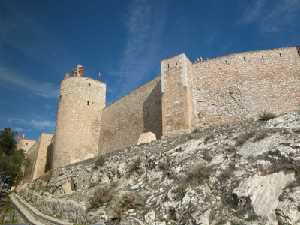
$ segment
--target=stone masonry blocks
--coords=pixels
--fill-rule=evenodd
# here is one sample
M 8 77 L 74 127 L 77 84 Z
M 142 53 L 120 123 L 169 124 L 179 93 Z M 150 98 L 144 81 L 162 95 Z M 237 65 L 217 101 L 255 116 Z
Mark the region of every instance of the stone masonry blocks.
M 192 118 L 193 110 L 191 90 L 191 85 L 192 65 L 188 58 L 183 53 L 181 55 L 168 59 L 162 61 L 161 64 L 162 90 L 162 118 L 163 136 L 168 136 L 177 135 L 183 133 L 190 132 L 192 127 Z
M 147 132 L 152 132 L 158 139 L 164 136 L 171 136 L 189 132 L 198 127 L 205 127 L 235 122 L 248 118 L 254 118 L 264 112 L 279 114 L 300 109 L 300 47 L 295 47 L 239 53 L 208 60 L 202 60 L 192 64 L 185 54 L 166 59 L 161 62 L 161 75 L 118 100 L 109 106 L 105 107 L 106 85 L 100 82 L 86 77 L 68 77 L 62 81 L 56 125 L 53 154 L 53 168 L 61 167 L 103 154 L 137 144 L 140 135 Z M 42 170 L 38 168 L 38 174 L 42 174 Z M 43 152 L 40 157 L 44 158 Z
M 102 110 L 105 106 L 106 85 L 102 82 L 85 77 L 68 77 L 62 81 L 59 102 L 56 125 L 56 135 L 54 143 L 53 158 L 53 168 L 61 167 L 81 161 L 90 158 L 96 157 L 98 152 L 98 144 L 100 131 Z

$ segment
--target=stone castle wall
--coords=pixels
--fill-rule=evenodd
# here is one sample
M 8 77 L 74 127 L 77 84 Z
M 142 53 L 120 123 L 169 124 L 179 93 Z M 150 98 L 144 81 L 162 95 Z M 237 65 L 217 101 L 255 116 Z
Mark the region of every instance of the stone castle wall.
M 44 175 L 46 171 L 47 155 L 47 151 L 50 144 L 54 135 L 50 134 L 42 133 L 38 142 L 38 145 L 35 159 L 33 171 L 33 175 L 32 179 L 36 179 Z
M 192 64 L 189 60 L 184 54 L 168 59 L 162 61 L 161 66 L 162 88 L 162 119 L 163 135 L 168 136 L 191 132 L 192 124 L 192 114 L 193 110 L 192 106 L 191 83 Z
M 159 139 L 161 136 L 162 131 L 161 118 L 161 96 L 160 77 L 158 77 L 132 92 L 128 95 L 122 98 L 111 105 L 104 109 L 102 117 L 99 145 L 99 153 L 101 154 L 123 148 L 132 145 L 137 144 L 140 135 L 144 132 L 152 131 Z
M 192 81 L 194 112 L 194 126 L 199 127 L 228 122 L 244 117 L 254 117 L 263 112 L 269 112 L 277 114 L 299 109 L 300 107 L 300 56 L 297 48 L 282 48 L 280 49 L 242 53 L 218 58 L 194 64 Z
M 33 177 L 35 166 L 36 161 L 38 152 L 39 144 L 40 143 L 36 142 L 35 143 L 26 153 L 26 158 L 29 160 L 29 164 L 25 169 L 23 180 L 25 182 L 31 182 L 33 179 Z
M 35 140 L 23 139 L 22 139 L 18 141 L 17 145 L 17 149 L 20 150 L 22 149 L 24 152 L 25 153 L 27 153 L 29 150 L 36 142 Z
M 216 125 L 238 121 L 244 118 L 255 117 L 264 112 L 278 114 L 300 109 L 300 48 L 293 47 L 271 50 L 239 53 L 199 62 L 192 64 L 184 54 L 163 60 L 161 64 L 161 75 L 132 92 L 109 106 L 105 108 L 105 95 L 106 87 L 104 83 L 83 77 L 70 77 L 62 81 L 53 152 L 48 151 L 48 159 L 51 154 L 52 168 L 62 167 L 71 164 L 106 153 L 121 149 L 137 143 L 141 133 L 152 132 L 158 138 L 190 132 L 195 128 Z M 42 174 L 41 169 L 36 168 L 38 175 Z M 43 151 L 41 158 L 47 158 Z M 47 164 L 50 164 L 49 158 Z
M 78 162 L 79 161 L 94 157 L 97 155 L 100 130 L 101 117 L 102 111 L 105 106 L 106 85 L 99 81 L 84 77 L 68 77 L 62 81 L 59 102 L 56 125 L 56 134 L 53 152 L 53 167 L 55 168 Z

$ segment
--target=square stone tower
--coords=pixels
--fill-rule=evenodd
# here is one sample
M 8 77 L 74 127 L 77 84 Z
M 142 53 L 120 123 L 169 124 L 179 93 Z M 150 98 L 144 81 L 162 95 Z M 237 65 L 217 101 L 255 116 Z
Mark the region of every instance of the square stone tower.
M 161 63 L 161 80 L 162 102 L 162 128 L 163 136 L 172 136 L 181 134 L 191 132 L 192 128 L 192 122 L 193 108 L 192 99 L 191 82 L 192 64 L 185 54 L 181 54 L 172 58 L 163 60 Z

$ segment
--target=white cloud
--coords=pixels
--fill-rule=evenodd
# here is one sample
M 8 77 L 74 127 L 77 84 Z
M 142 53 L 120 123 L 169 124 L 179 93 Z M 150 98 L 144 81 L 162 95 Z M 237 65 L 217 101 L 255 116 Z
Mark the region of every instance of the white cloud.
M 248 5 L 243 13 L 241 20 L 238 22 L 241 24 L 256 24 L 261 32 L 279 32 L 292 29 L 298 26 L 297 19 L 300 19 L 300 0 L 280 0 L 276 1 L 270 0 L 256 0 L 251 3 L 253 4 Z
M 254 4 L 250 5 L 249 4 L 246 10 L 245 10 L 242 18 L 241 21 L 238 22 L 242 23 L 246 23 L 246 24 L 255 22 L 261 15 L 264 7 L 266 3 L 267 0 L 258 0 L 254 1 Z
M 46 120 L 27 120 L 16 118 L 11 118 L 7 120 L 9 121 L 8 122 L 14 126 L 15 126 L 20 130 L 29 130 L 36 129 L 40 130 L 49 129 L 54 129 L 55 125 L 55 123 L 54 121 Z
M 120 91 L 120 95 L 124 94 L 133 88 L 146 78 L 149 72 L 153 67 L 156 59 L 159 53 L 159 48 L 160 40 L 163 28 L 165 22 L 164 7 L 163 3 L 155 10 L 152 2 L 148 0 L 132 0 L 129 5 L 128 16 L 127 14 L 125 25 L 127 29 L 127 42 L 123 51 L 119 65 L 119 70 L 115 72 L 119 80 Z
M 49 82 L 38 82 L 34 80 L 17 75 L 14 73 L 8 70 L 4 69 L 0 69 L 0 80 L 2 84 L 5 83 L 9 85 L 14 85 L 23 88 L 32 92 L 33 94 L 47 98 L 56 98 L 58 95 L 58 87 L 57 87 L 53 84 Z

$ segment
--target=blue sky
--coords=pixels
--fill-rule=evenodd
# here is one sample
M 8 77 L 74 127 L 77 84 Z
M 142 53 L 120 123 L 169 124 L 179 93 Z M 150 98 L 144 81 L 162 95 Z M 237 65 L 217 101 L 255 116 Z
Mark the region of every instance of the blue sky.
M 199 57 L 210 58 L 236 52 L 300 45 L 300 0 L 155 0 L 91 0 L 87 1 L 79 0 L 25 0 L 0 0 L 0 128 L 11 127 L 18 131 L 24 132 L 28 138 L 38 138 L 40 131 L 51 132 L 55 131 L 55 122 L 57 107 L 57 99 L 60 82 L 63 78 L 65 73 L 70 71 L 75 64 L 81 64 L 85 66 L 87 75 L 94 77 L 101 71 L 103 81 L 108 84 L 107 103 L 112 102 L 159 74 L 161 59 L 184 52 L 192 61 Z

